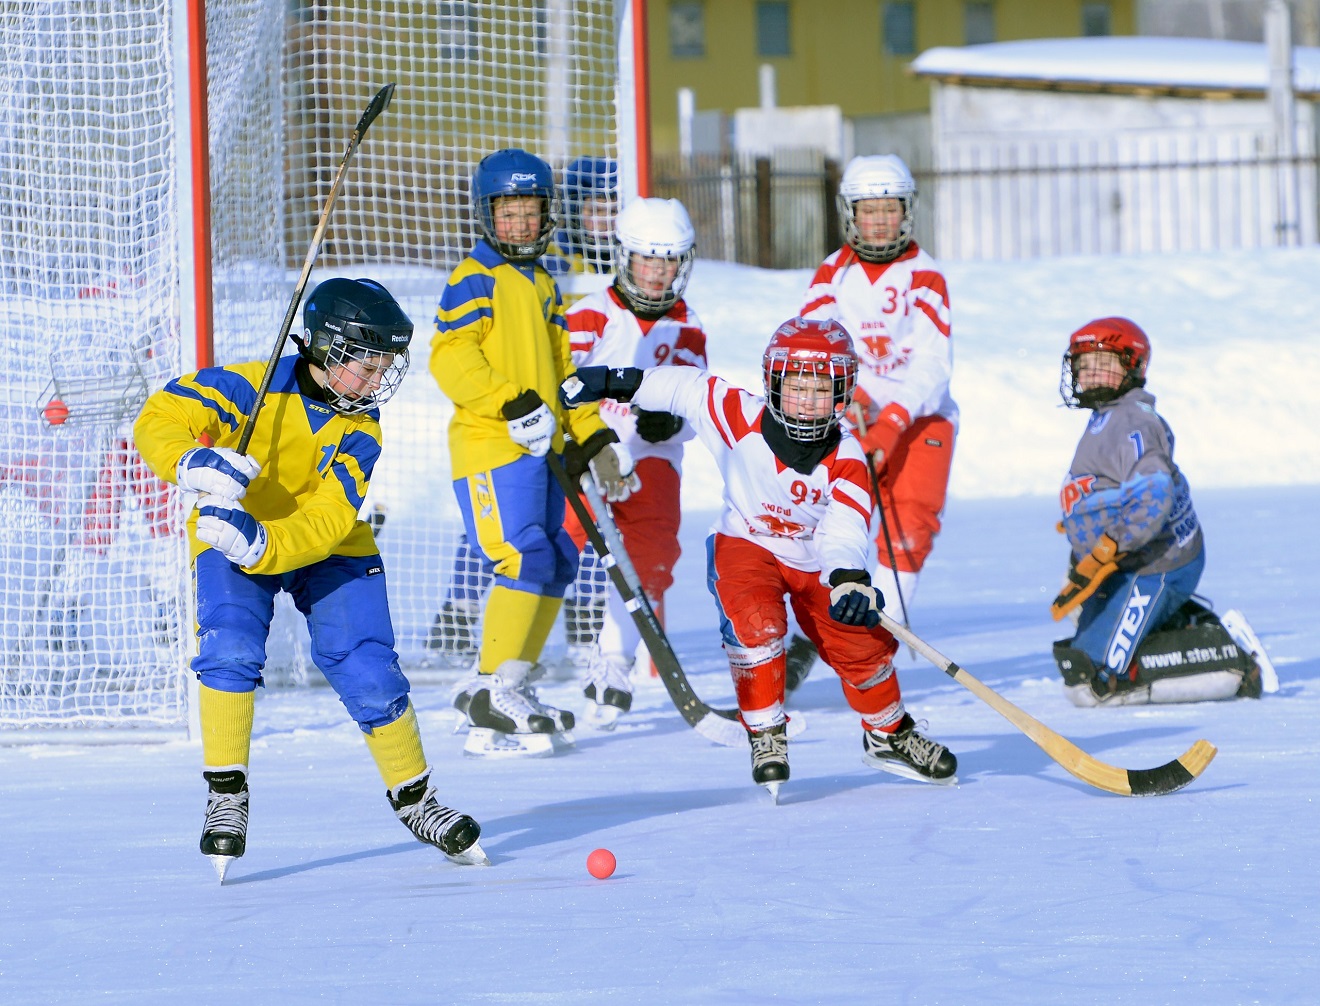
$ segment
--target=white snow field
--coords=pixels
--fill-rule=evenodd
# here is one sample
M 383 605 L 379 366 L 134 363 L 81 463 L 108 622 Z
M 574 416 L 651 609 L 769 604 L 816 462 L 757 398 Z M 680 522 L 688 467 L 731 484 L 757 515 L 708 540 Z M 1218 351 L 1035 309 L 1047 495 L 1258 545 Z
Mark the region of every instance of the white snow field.
M 445 680 L 422 674 L 412 692 L 443 800 L 479 818 L 491 867 L 459 867 L 412 839 L 394 818 L 359 733 L 327 687 L 262 692 L 252 753 L 250 847 L 222 887 L 197 847 L 204 797 L 197 744 L 0 746 L 0 1003 L 520 1003 L 1267 1004 L 1316 1003 L 1320 933 L 1320 739 L 1320 542 L 1313 523 L 1320 508 L 1319 250 L 1267 254 L 958 265 L 950 268 L 962 423 L 947 519 L 912 614 L 915 631 L 989 685 L 1099 759 L 1125 768 L 1153 768 L 1205 737 L 1220 749 L 1203 776 L 1175 795 L 1144 799 L 1111 796 L 1079 782 L 960 685 L 904 652 L 899 669 L 909 709 L 960 756 L 957 786 L 936 788 L 863 767 L 859 726 L 830 670 L 819 664 L 791 702 L 809 727 L 791 746 L 792 775 L 776 808 L 750 778 L 747 752 L 714 746 L 686 728 L 658 685 L 647 682 L 614 734 L 577 730 L 577 750 L 554 759 L 494 762 L 463 759 Z M 1058 361 L 1069 332 L 1091 316 L 1123 312 L 1145 325 L 1155 345 L 1149 383 L 1174 428 L 1209 543 L 1201 594 L 1246 613 L 1278 666 L 1281 690 L 1260 700 L 1080 711 L 1065 700 L 1048 650 L 1063 632 L 1047 615 L 1066 562 L 1052 495 L 1067 466 L 1083 417 L 1057 407 Z M 775 325 L 794 312 L 808 276 L 699 262 L 689 296 L 710 328 L 712 367 L 755 386 L 760 348 Z M 685 485 L 684 558 L 667 602 L 672 640 L 700 695 L 727 707 L 733 696 L 703 575 L 702 541 L 719 496 L 700 445 L 693 447 Z M 589 877 L 584 860 L 595 847 L 611 848 L 620 864 L 610 880 Z M 574 684 L 543 689 L 549 700 L 581 708 Z

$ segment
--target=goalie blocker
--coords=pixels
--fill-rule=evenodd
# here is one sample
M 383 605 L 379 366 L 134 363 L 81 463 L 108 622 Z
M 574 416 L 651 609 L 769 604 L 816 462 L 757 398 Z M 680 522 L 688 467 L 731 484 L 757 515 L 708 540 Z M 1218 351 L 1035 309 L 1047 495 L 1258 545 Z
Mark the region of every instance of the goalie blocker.
M 1091 687 L 1097 670 L 1088 654 L 1071 646 L 1072 639 L 1055 641 L 1053 652 L 1069 699 L 1077 706 L 1115 705 L 1212 701 L 1241 697 L 1259 698 L 1261 694 L 1261 672 L 1255 658 L 1236 643 L 1214 613 L 1194 600 L 1188 600 L 1165 628 L 1149 634 L 1138 648 L 1126 674 L 1117 680 L 1117 690 L 1101 699 Z

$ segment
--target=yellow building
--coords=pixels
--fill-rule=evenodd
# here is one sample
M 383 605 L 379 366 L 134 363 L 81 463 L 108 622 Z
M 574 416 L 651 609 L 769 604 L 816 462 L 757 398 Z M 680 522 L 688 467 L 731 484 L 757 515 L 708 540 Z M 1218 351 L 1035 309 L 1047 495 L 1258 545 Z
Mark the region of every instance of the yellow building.
M 759 69 L 765 63 L 775 68 L 777 105 L 837 105 L 849 119 L 925 111 L 929 108 L 929 84 L 906 73 L 911 59 L 927 48 L 1020 39 L 1135 34 L 1137 0 L 648 0 L 647 9 L 652 145 L 658 154 L 678 151 L 678 90 L 692 88 L 698 110 L 726 113 L 760 104 Z

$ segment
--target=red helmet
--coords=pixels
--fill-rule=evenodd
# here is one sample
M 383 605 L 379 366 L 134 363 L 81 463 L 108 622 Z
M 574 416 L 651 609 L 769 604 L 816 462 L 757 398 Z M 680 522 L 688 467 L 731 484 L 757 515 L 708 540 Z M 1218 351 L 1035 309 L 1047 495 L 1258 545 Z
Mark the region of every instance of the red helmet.
M 858 358 L 847 330 L 835 320 L 812 320 L 796 317 L 785 322 L 774 333 L 763 355 L 763 375 L 769 411 L 793 439 L 802 442 L 821 441 L 837 425 L 853 395 L 858 371 Z M 800 416 L 787 414 L 782 407 L 781 387 L 784 377 L 791 374 L 825 375 L 831 379 L 833 407 L 829 414 L 821 416 Z
M 1060 391 L 1065 404 L 1072 408 L 1092 408 L 1118 397 L 1135 387 L 1143 387 L 1151 351 L 1150 340 L 1137 323 L 1123 317 L 1106 317 L 1088 322 L 1070 335 L 1068 350 L 1064 353 Z M 1077 388 L 1078 358 L 1094 352 L 1110 352 L 1117 355 L 1121 376 L 1115 387 Z

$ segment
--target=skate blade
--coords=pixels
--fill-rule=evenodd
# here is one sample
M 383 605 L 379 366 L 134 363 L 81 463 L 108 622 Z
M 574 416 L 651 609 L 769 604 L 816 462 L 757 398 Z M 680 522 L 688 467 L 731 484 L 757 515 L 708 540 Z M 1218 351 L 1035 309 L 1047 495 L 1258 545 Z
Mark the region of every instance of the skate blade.
M 479 842 L 475 842 L 461 853 L 453 854 L 446 853 L 447 858 L 458 865 L 487 866 L 491 865 L 489 859 L 481 847 Z
M 227 871 L 237 857 L 218 855 L 207 855 L 217 874 L 220 884 L 224 883 Z
M 470 727 L 464 747 L 464 755 L 470 757 L 503 758 L 552 757 L 556 752 L 575 747 L 575 740 L 570 731 L 563 731 L 553 734 L 517 734 L 503 733 L 487 728 Z
M 1236 643 L 1256 660 L 1260 670 L 1262 691 L 1266 693 L 1276 693 L 1279 689 L 1279 682 L 1277 672 L 1265 651 L 1263 645 L 1241 612 L 1236 609 L 1229 609 L 1220 619 L 1222 625 Z
M 935 778 L 922 774 L 900 759 L 895 756 L 888 757 L 869 753 L 865 753 L 862 757 L 863 763 L 869 767 L 908 779 L 929 784 L 945 786 L 956 784 L 957 780 L 956 774 L 945 778 Z
M 598 731 L 613 731 L 624 711 L 618 707 L 607 704 L 599 704 L 589 701 L 583 713 L 583 720 L 589 727 Z
M 769 793 L 772 804 L 777 806 L 779 802 L 779 790 L 783 780 L 774 780 L 759 784 Z

